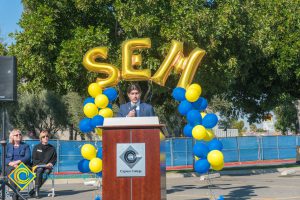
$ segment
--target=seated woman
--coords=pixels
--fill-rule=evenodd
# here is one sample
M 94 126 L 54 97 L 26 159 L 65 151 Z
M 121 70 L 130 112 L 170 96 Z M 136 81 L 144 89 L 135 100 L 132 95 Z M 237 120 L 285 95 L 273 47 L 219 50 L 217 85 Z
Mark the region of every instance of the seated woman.
M 30 155 L 30 149 L 29 145 L 22 142 L 22 134 L 20 130 L 19 129 L 15 129 L 10 132 L 9 141 L 9 142 L 6 148 L 6 154 L 5 163 L 7 166 L 5 172 L 6 170 L 6 175 L 8 175 L 22 162 L 28 166 L 30 165 L 31 156 Z M 14 199 L 12 200 L 17 200 L 20 198 L 15 194 L 13 194 L 12 198 Z M 20 189 L 11 181 L 11 185 L 17 189 L 18 190 Z
M 35 173 L 36 171 L 35 190 L 35 194 L 36 198 L 39 198 L 39 190 L 44 183 L 47 179 L 48 175 L 51 173 L 52 169 L 56 162 L 57 158 L 56 149 L 52 145 L 48 143 L 49 137 L 48 131 L 42 131 L 39 136 L 40 142 L 40 143 L 35 146 L 33 150 L 32 155 L 33 168 L 35 168 L 36 166 Z

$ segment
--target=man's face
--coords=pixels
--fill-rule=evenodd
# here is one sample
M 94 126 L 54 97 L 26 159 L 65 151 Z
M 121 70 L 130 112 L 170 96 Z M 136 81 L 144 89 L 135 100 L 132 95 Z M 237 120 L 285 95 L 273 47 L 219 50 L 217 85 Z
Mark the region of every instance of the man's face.
M 140 92 L 136 90 L 133 90 L 129 93 L 128 94 L 129 100 L 133 103 L 137 103 L 139 101 L 141 94 Z

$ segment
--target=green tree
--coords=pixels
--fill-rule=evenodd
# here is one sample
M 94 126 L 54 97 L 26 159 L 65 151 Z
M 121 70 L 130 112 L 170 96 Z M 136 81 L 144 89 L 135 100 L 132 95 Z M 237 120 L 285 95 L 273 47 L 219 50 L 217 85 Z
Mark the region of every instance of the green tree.
M 23 130 L 27 131 L 32 132 L 32 136 L 37 138 L 39 131 L 46 130 L 52 135 L 50 136 L 56 138 L 55 134 L 60 130 L 62 130 L 66 127 L 67 123 L 66 108 L 64 103 L 58 95 L 53 92 L 44 90 L 38 93 L 24 93 L 20 96 L 16 105 L 9 107 L 10 121 L 14 127 L 19 127 Z
M 82 111 L 83 103 L 82 97 L 77 93 L 75 92 L 70 92 L 63 96 L 63 97 L 67 110 L 68 117 L 67 115 L 69 129 L 70 133 L 69 138 L 69 140 L 77 140 L 77 135 L 80 135 L 82 140 L 86 139 L 85 138 L 83 133 L 81 133 L 78 127 L 78 125 L 81 119 L 84 118 L 84 115 Z
M 281 97 L 282 102 L 280 106 L 276 107 L 274 111 L 276 116 L 276 120 L 275 127 L 276 129 L 281 131 L 283 135 L 284 134 L 287 134 L 288 131 L 290 131 L 294 133 L 297 133 L 298 121 L 297 114 L 297 110 L 295 105 L 296 101 L 288 95 L 285 95 Z
M 279 105 L 279 96 L 283 93 L 287 93 L 295 98 L 300 98 L 300 76 L 299 57 L 300 37 L 298 8 L 300 7 L 300 1 L 279 0 L 269 1 L 262 0 L 248 1 L 233 0 L 229 1 L 219 1 L 217 6 L 213 8 L 205 6 L 203 0 L 145 1 L 133 0 L 129 1 L 117 0 L 113 1 L 103 0 L 50 1 L 24 0 L 24 12 L 20 21 L 20 25 L 23 31 L 15 34 L 16 44 L 10 47 L 10 54 L 17 55 L 19 66 L 19 76 L 25 84 L 20 85 L 22 90 L 39 90 L 43 88 L 49 89 L 64 95 L 69 91 L 77 92 L 81 95 L 86 95 L 87 84 L 94 81 L 98 74 L 88 72 L 81 64 L 83 56 L 88 49 L 98 46 L 109 46 L 109 58 L 104 61 L 121 67 L 121 56 L 120 45 L 124 40 L 139 37 L 150 37 L 152 41 L 152 48 L 141 52 L 143 56 L 143 66 L 151 69 L 153 74 L 158 68 L 167 54 L 172 38 L 184 42 L 185 53 L 189 53 L 192 49 L 199 47 L 208 51 L 193 81 L 200 83 L 203 89 L 203 96 L 210 100 L 214 95 L 220 95 L 233 105 L 232 109 L 242 114 L 248 114 L 251 122 L 259 121 L 268 112 Z M 151 103 L 158 106 L 162 115 L 173 116 L 175 108 L 169 109 L 163 106 L 165 102 L 171 102 L 171 93 L 180 75 L 172 74 L 164 87 L 153 84 Z M 122 81 L 119 86 L 123 88 L 126 83 Z

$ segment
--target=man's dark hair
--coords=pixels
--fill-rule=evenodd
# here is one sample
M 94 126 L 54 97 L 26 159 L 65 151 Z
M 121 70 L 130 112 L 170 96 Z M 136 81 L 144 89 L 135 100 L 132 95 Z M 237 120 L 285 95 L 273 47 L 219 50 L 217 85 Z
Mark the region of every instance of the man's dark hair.
M 127 93 L 128 95 L 131 91 L 136 90 L 140 93 L 141 93 L 141 89 L 139 85 L 137 84 L 130 84 L 127 89 Z

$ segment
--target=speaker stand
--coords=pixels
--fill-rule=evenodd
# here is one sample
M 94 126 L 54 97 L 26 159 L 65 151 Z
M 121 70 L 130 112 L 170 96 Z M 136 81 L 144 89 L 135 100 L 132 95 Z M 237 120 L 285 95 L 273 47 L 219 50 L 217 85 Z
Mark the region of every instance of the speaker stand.
M 5 115 L 5 107 L 3 102 L 2 104 L 2 140 L 0 141 L 2 148 L 2 169 L 1 173 L 0 180 L 2 195 L 2 200 L 5 200 L 6 197 L 5 186 L 7 186 L 12 189 L 12 191 L 16 194 L 23 200 L 28 200 L 24 197 L 23 197 L 21 193 L 10 184 L 7 177 L 6 176 L 5 171 L 6 167 L 5 163 L 6 153 L 6 132 Z

